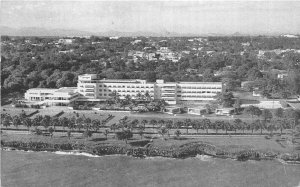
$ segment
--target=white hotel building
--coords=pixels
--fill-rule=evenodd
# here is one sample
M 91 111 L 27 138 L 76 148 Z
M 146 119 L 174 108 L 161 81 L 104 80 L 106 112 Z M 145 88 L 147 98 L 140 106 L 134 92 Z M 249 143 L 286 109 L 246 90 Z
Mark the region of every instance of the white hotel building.
M 133 98 L 139 93 L 145 94 L 147 91 L 154 100 L 163 99 L 169 104 L 177 104 L 189 102 L 193 103 L 198 102 L 213 100 L 215 95 L 219 92 L 222 92 L 222 82 L 164 82 L 164 80 L 158 80 L 155 82 L 147 82 L 146 80 L 136 79 L 119 80 L 111 79 L 98 79 L 97 74 L 85 74 L 79 76 L 78 79 L 77 91 L 81 96 L 76 100 L 81 101 L 103 101 L 110 98 L 111 93 L 115 91 L 122 97 L 129 95 Z

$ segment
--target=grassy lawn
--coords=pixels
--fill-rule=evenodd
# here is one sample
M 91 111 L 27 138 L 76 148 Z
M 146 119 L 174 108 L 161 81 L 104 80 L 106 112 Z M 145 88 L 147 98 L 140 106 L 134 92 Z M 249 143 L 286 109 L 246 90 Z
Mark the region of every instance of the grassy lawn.
M 174 137 L 169 137 L 166 135 L 164 140 L 159 136 L 153 137 L 152 140 L 153 140 L 152 144 L 156 146 L 161 147 L 180 146 L 188 143 L 195 142 L 206 142 L 218 146 L 233 150 L 247 149 L 266 150 L 282 152 L 292 152 L 292 146 L 285 143 L 280 144 L 275 141 L 276 137 L 270 139 L 266 139 L 260 136 L 250 137 L 239 137 L 219 136 L 197 137 L 190 137 L 182 135 L 179 139 L 174 139 Z M 91 137 L 87 139 L 82 137 L 81 134 L 72 134 L 70 139 L 64 134 L 56 134 L 53 138 L 49 137 L 26 134 L 6 134 L 4 133 L 1 138 L 5 141 L 11 141 L 13 140 L 26 142 L 31 141 L 39 141 L 59 143 L 64 143 L 68 142 L 73 143 L 83 143 L 89 145 L 103 144 L 107 144 L 122 145 L 127 146 L 125 142 L 126 141 L 116 140 L 113 134 L 109 134 L 107 141 L 103 134 L 95 134 Z M 136 134 L 128 142 L 129 146 L 132 143 L 142 141 L 150 138 L 142 138 Z M 300 149 L 296 149 L 297 152 L 300 153 Z

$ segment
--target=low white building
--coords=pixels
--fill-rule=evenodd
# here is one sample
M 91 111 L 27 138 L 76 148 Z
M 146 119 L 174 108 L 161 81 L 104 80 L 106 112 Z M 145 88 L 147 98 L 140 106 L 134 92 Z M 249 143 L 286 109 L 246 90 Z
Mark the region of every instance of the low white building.
M 76 100 L 79 96 L 77 92 L 77 88 L 75 87 L 63 87 L 58 89 L 42 88 L 34 88 L 27 90 L 25 94 L 25 98 L 27 103 L 43 105 L 59 105 L 59 106 L 63 105 L 67 105 L 71 102 Z

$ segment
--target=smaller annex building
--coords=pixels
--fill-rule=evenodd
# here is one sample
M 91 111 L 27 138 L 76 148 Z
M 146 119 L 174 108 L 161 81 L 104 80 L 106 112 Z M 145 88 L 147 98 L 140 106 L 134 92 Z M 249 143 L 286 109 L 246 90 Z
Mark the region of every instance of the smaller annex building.
M 188 108 L 187 114 L 188 112 L 188 114 L 199 115 L 204 115 L 206 112 L 206 108 L 202 107 L 195 107 L 191 108 Z
M 34 88 L 27 90 L 24 96 L 26 100 L 27 103 L 33 104 L 44 105 L 61 106 L 65 106 L 69 104 L 70 102 L 74 101 L 79 97 L 79 93 L 77 93 L 77 87 L 63 87 L 58 89 L 42 88 Z

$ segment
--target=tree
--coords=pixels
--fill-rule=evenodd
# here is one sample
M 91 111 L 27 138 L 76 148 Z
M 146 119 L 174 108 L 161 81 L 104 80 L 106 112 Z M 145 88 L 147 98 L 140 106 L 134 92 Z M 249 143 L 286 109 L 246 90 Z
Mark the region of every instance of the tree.
M 97 132 L 99 129 L 101 125 L 101 121 L 99 119 L 95 119 L 93 120 L 92 121 L 92 127 L 95 132 Z
M 50 132 L 50 136 L 52 139 L 54 130 L 51 126 L 48 130 L 49 134 Z
M 223 125 L 223 130 L 225 130 L 225 133 L 228 134 L 227 131 L 231 129 L 232 127 L 232 125 L 227 121 L 228 122 L 224 122 Z M 235 131 L 236 133 L 236 129 L 235 127 Z
M 217 96 L 216 94 L 215 98 L 218 104 L 222 105 L 224 107 L 232 107 L 233 103 L 234 105 L 234 99 L 233 101 L 234 96 L 233 96 L 232 92 L 220 92 L 222 93 L 217 93 Z
M 163 126 L 159 128 L 158 133 L 159 134 L 162 136 L 163 140 L 165 140 L 164 136 L 168 131 L 168 129 L 164 126 Z
M 12 116 L 6 115 L 4 118 L 3 122 L 3 126 L 5 126 L 7 128 L 9 125 L 10 127 L 11 117 Z M 1 118 L 2 120 L 2 117 Z
M 243 123 L 241 119 L 237 118 L 238 119 L 235 119 L 233 123 L 234 123 L 234 124 L 235 134 L 236 132 L 236 131 L 242 124 Z
M 44 117 L 41 122 L 41 124 L 45 129 L 46 131 L 49 126 L 50 126 L 51 118 L 50 116 L 44 116 Z
M 125 127 L 126 128 L 127 128 L 129 121 L 127 116 L 125 116 L 119 120 L 119 124 L 123 131 Z
M 283 108 L 277 108 L 275 111 L 275 116 L 278 118 L 283 118 L 284 114 L 284 112 Z
M 139 125 L 138 128 L 138 133 L 141 137 L 141 140 L 143 138 L 143 134 L 144 134 L 145 127 L 141 125 Z
M 154 119 L 153 118 L 150 122 L 150 124 L 151 124 L 153 128 L 153 133 L 154 131 L 154 126 L 157 125 L 157 121 Z
M 189 119 L 185 119 L 183 122 L 183 124 L 186 128 L 186 133 L 188 134 L 189 125 L 190 127 L 192 125 L 192 121 Z
M 76 120 L 76 126 L 75 124 L 76 127 L 79 131 L 80 133 L 80 131 L 83 127 L 83 118 L 79 117 L 77 117 Z
M 258 107 L 251 105 L 245 108 L 246 115 L 247 114 L 251 115 L 252 121 L 253 123 L 253 116 L 259 116 L 263 113 L 262 112 Z
M 245 129 L 247 128 L 248 124 L 246 122 L 242 122 L 241 124 L 241 128 L 243 132 L 244 135 L 245 133 Z
M 209 119 L 206 118 L 202 120 L 203 126 L 203 128 L 207 129 L 206 130 L 207 135 L 208 133 L 208 129 L 210 128 L 212 123 L 211 122 Z
M 109 130 L 107 129 L 105 129 L 103 133 L 105 136 L 107 141 L 108 138 L 107 137 L 109 133 Z
M 181 136 L 181 132 L 178 128 L 174 133 L 174 136 L 175 134 L 176 138 L 179 138 L 180 134 Z
M 196 129 L 198 135 L 198 132 L 202 125 L 202 121 L 196 120 L 195 119 L 192 123 L 193 130 L 194 129 Z
M 50 122 L 53 127 L 55 133 L 56 127 L 57 125 L 58 127 L 59 123 L 59 118 L 55 117 L 52 117 L 51 120 L 51 122 Z
M 19 116 L 15 116 L 12 118 L 12 122 L 13 126 L 15 126 L 18 130 L 18 127 L 21 123 L 20 117 Z
M 144 119 L 140 122 L 143 124 L 144 128 L 145 128 L 145 127 L 148 122 L 146 119 Z
M 217 135 L 218 132 L 218 128 L 219 130 L 223 125 L 224 127 L 224 122 L 219 120 L 218 120 L 214 122 L 213 125 L 215 129 Z
M 84 123 L 84 127 L 87 131 L 88 134 L 90 132 L 88 132 L 91 126 L 92 120 L 89 118 L 84 116 L 83 123 Z
M 139 123 L 139 120 L 135 119 L 131 121 L 130 125 L 130 129 L 132 132 L 134 128 L 136 128 Z
M 119 132 L 116 132 L 116 135 L 117 139 L 122 140 L 124 140 L 127 145 L 127 141 L 128 139 L 133 137 L 133 135 L 131 131 L 127 129 L 128 130 L 123 130 Z
M 69 119 L 66 117 L 62 117 L 64 118 L 60 118 L 60 124 L 63 128 L 64 132 L 65 131 L 65 127 L 69 126 L 68 125 L 68 123 Z
M 161 128 L 165 123 L 165 120 L 162 119 L 157 122 Z
M 169 138 L 170 136 L 170 132 L 168 132 L 172 129 L 173 125 L 173 121 L 172 120 L 168 120 L 164 123 L 167 124 L 165 126 L 167 130 L 168 136 Z
M 115 130 L 116 130 L 120 127 L 115 123 L 113 123 L 110 127 L 110 129 L 114 131 L 115 134 Z
M 234 105 L 235 113 L 238 114 L 240 112 L 241 106 L 240 98 L 236 98 L 235 103 L 234 101 Z
M 85 130 L 82 135 L 83 135 L 83 138 L 84 136 L 87 140 L 90 136 L 91 138 L 93 134 L 92 131 L 91 132 L 89 128 L 85 128 Z M 68 132 L 69 132 L 69 131 L 68 130 Z
M 30 118 L 26 118 L 23 120 L 23 123 L 28 129 L 29 132 L 31 125 L 32 127 L 32 120 Z
M 70 141 L 71 134 L 71 131 L 69 129 L 67 132 L 67 135 Z
M 268 127 L 269 131 L 270 129 L 272 134 L 273 131 L 273 126 L 274 128 L 273 124 L 270 124 L 268 125 L 273 117 L 273 116 L 270 110 L 266 109 L 263 110 L 261 115 L 262 115 L 264 125 Z

